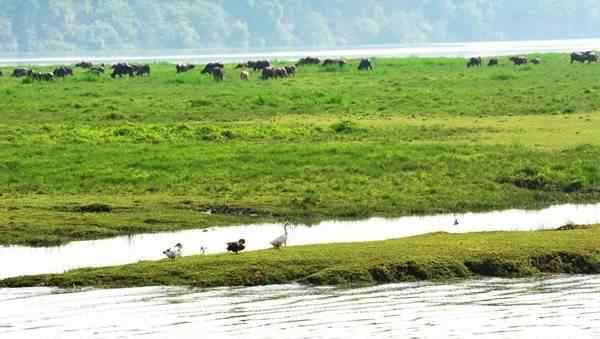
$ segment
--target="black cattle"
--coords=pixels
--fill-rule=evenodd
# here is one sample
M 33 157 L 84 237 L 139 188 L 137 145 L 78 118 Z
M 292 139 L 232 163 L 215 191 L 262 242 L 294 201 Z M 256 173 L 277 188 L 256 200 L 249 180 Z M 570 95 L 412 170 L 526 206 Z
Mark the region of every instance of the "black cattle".
M 248 62 L 244 63 L 238 63 L 235 68 L 235 69 L 239 69 L 248 68 Z
M 361 60 L 358 66 L 358 70 L 362 71 L 366 71 L 373 70 L 373 66 L 370 60 L 368 59 L 361 59 Z
M 523 65 L 528 64 L 528 58 L 525 56 L 514 56 L 509 59 L 513 62 L 514 65 Z
M 530 61 L 530 62 L 535 65 L 537 65 L 541 64 L 541 60 L 539 58 L 535 58 Z
M 54 69 L 53 73 L 54 77 L 61 78 L 63 78 L 67 76 L 73 76 L 73 69 L 70 67 L 62 66 L 55 69 Z
M 587 51 L 585 52 L 575 52 L 571 53 L 571 65 L 575 62 L 586 63 L 584 62 L 590 63 L 594 62 L 598 62 L 598 57 L 596 53 L 592 51 Z
M 313 65 L 319 65 L 321 62 L 320 58 L 306 57 L 301 59 L 297 62 L 296 66 Z
M 134 74 L 134 75 L 139 76 L 149 76 L 150 74 L 150 65 L 146 64 L 132 64 L 131 67 L 133 68 Z
M 176 67 L 177 73 L 184 73 L 189 71 L 195 68 L 195 65 L 191 64 L 177 64 Z
M 15 77 L 23 77 L 32 75 L 32 70 L 27 68 L 17 68 L 13 70 L 12 76 Z
M 296 70 L 296 66 L 292 66 L 294 65 L 290 66 L 285 66 L 284 69 L 286 70 L 287 76 L 294 77 L 295 77 L 297 69 Z
M 265 80 L 279 78 L 285 78 L 289 76 L 288 72 L 287 72 L 286 68 L 279 68 L 267 67 L 269 68 L 264 68 L 262 71 L 261 79 Z
M 89 62 L 88 62 L 83 61 L 76 64 L 75 63 L 75 67 L 83 68 L 85 69 L 89 69 L 93 67 L 93 63 Z
M 322 65 L 325 66 L 337 66 L 342 67 L 346 65 L 346 63 L 344 60 L 338 59 L 326 59 L 323 63 Z
M 488 63 L 488 66 L 495 66 L 499 65 L 499 62 L 497 58 L 491 58 Z
M 219 67 L 215 67 L 212 71 L 212 75 L 215 81 L 223 81 L 224 79 L 225 71 L 224 73 L 224 68 Z
M 227 245 L 227 251 L 230 252 L 237 254 L 245 249 L 245 243 L 246 243 L 245 239 L 241 239 L 237 242 L 228 242 Z
M 208 63 L 201 72 L 201 74 L 209 74 L 213 75 L 214 73 L 213 74 L 214 69 L 219 68 L 224 69 L 224 65 L 221 63 L 216 62 L 214 63 Z
M 135 76 L 135 72 L 134 68 L 130 65 L 126 63 L 117 63 L 119 64 L 112 65 L 111 68 L 113 69 L 113 73 L 111 75 L 112 78 L 115 78 L 117 76 L 121 77 L 124 75 L 129 75 L 129 77 L 131 77 Z
M 248 61 L 247 64 L 248 68 L 250 68 L 254 71 L 261 71 L 264 69 L 272 66 L 271 62 L 267 60 L 260 60 L 258 61 Z
M 481 67 L 482 65 L 482 58 L 480 57 L 471 57 L 468 62 L 467 65 L 468 68 L 475 67 Z
M 33 72 L 31 73 L 31 77 L 33 80 L 42 81 L 50 81 L 54 79 L 54 75 L 52 73 L 48 72 Z

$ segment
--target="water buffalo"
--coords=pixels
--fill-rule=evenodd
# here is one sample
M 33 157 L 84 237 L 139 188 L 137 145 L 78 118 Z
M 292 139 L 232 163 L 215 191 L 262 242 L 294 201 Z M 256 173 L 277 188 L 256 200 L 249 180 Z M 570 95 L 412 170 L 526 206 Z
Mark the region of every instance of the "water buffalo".
M 42 81 L 50 81 L 54 79 L 54 75 L 52 73 L 48 72 L 33 72 L 31 73 L 31 77 L 33 80 Z
M 54 77 L 61 78 L 63 78 L 67 76 L 73 76 L 73 69 L 70 67 L 62 66 L 55 69 L 54 69 L 53 73 Z
M 499 62 L 497 58 L 491 58 L 488 63 L 488 66 L 495 66 L 499 65 Z
M 373 66 L 370 60 L 368 59 L 361 59 L 361 60 L 358 66 L 358 70 L 362 71 L 366 71 L 373 70 Z
M 150 65 L 146 64 L 132 64 L 131 67 L 132 67 L 134 71 L 134 75 L 139 76 L 149 76 L 150 74 Z
M 283 68 L 279 68 L 267 67 L 262 70 L 262 73 L 261 78 L 264 80 L 279 78 L 283 78 L 288 77 L 287 69 Z
M 224 65 L 221 63 L 216 62 L 214 63 L 208 63 L 201 72 L 201 74 L 209 74 L 214 75 L 213 71 L 215 70 L 213 69 L 219 68 L 224 69 Z
M 176 67 L 177 73 L 184 73 L 189 71 L 195 68 L 195 65 L 191 64 L 177 64 Z
M 514 56 L 509 59 L 513 62 L 514 65 L 523 65 L 528 64 L 528 58 L 525 56 Z
M 571 65 L 575 62 L 585 63 L 586 62 L 590 63 L 594 62 L 598 62 L 598 57 L 596 53 L 592 51 L 587 51 L 585 52 L 575 52 L 571 53 Z
M 84 68 L 84 69 L 88 69 L 93 67 L 93 63 L 89 62 L 88 62 L 83 61 L 76 64 L 75 63 L 75 67 Z
M 248 64 L 248 68 L 250 68 L 254 71 L 260 71 L 268 67 L 272 67 L 272 65 L 270 61 L 266 60 L 260 60 L 258 61 L 248 61 L 247 66 Z
M 249 73 L 247 71 L 243 71 L 241 72 L 240 73 L 240 80 L 245 81 L 249 80 Z
M 213 67 L 212 73 L 211 73 L 215 81 L 223 81 L 225 73 L 224 72 L 224 68 L 220 67 L 215 67 L 214 69 Z
M 117 76 L 121 77 L 124 75 L 129 75 L 129 77 L 131 77 L 135 76 L 135 70 L 132 66 L 127 63 L 117 63 L 119 64 L 112 65 L 113 72 L 111 75 L 112 78 L 115 78 Z
M 323 63 L 322 65 L 325 66 L 337 66 L 342 67 L 346 65 L 346 63 L 344 60 L 338 59 L 326 59 Z
M 285 66 L 284 68 L 287 74 L 287 76 L 291 77 L 295 77 L 297 69 L 296 66 L 290 65 L 292 66 Z
M 481 67 L 482 65 L 482 58 L 480 57 L 471 57 L 468 62 L 467 64 L 467 68 L 476 67 Z
M 306 57 L 301 59 L 297 62 L 296 66 L 313 65 L 319 65 L 321 62 L 322 61 L 318 58 Z
M 32 74 L 32 70 L 27 68 L 17 68 L 13 70 L 12 76 L 15 77 L 22 77 L 29 76 Z

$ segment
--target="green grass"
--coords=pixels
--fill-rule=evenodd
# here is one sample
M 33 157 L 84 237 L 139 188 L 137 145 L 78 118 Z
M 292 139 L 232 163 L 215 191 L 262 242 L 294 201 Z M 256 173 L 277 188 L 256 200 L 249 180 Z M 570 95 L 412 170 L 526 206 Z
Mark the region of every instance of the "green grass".
M 91 286 L 100 287 L 125 287 L 159 285 L 185 285 L 203 287 L 232 286 L 248 286 L 297 282 L 320 285 L 339 285 L 385 283 L 421 280 L 444 280 L 476 276 L 521 277 L 544 273 L 564 273 L 595 274 L 600 273 L 600 229 L 596 227 L 569 231 L 513 232 L 478 233 L 459 235 L 440 233 L 396 240 L 355 244 L 338 244 L 314 246 L 292 247 L 281 250 L 270 250 L 234 255 L 230 254 L 188 257 L 154 262 L 142 262 L 125 266 L 76 270 L 61 274 L 13 278 L 0 281 L 0 287 L 48 286 L 71 287 Z
M 46 83 L 28 83 L 7 76 L 0 80 L 0 244 L 45 245 L 128 234 L 285 219 L 314 222 L 325 219 L 490 210 L 516 207 L 535 208 L 557 203 L 600 201 L 600 98 L 597 94 L 600 65 L 570 65 L 566 55 L 542 55 L 543 66 L 513 67 L 504 60 L 499 68 L 466 69 L 463 59 L 378 59 L 375 72 L 359 73 L 354 65 L 336 72 L 315 67 L 301 68 L 296 78 L 261 82 L 254 73 L 250 82 L 241 82 L 230 65 L 225 82 L 217 83 L 197 71 L 175 76 L 174 65 L 156 64 L 148 78 L 91 77 L 81 70 L 72 78 Z M 253 213 L 207 215 L 202 212 L 211 206 L 229 206 Z M 82 213 L 77 207 L 93 203 L 112 205 L 112 213 Z

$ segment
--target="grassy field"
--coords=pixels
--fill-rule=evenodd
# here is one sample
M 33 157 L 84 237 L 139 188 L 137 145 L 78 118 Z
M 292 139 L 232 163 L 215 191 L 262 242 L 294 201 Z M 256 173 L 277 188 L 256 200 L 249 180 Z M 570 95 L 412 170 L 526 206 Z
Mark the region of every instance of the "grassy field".
M 421 280 L 442 280 L 466 278 L 476 276 L 521 277 L 544 273 L 600 274 L 600 229 L 594 228 L 565 231 L 477 233 L 456 235 L 441 233 L 390 241 L 353 244 L 340 244 L 300 247 L 244 253 L 237 255 L 230 254 L 188 257 L 156 262 L 147 262 L 117 267 L 75 270 L 64 274 L 13 278 L 0 281 L 0 287 L 56 286 L 69 288 L 85 286 L 106 287 L 125 287 L 159 285 L 171 285 L 204 287 L 278 284 L 296 282 L 320 285 L 339 285 L 385 283 Z
M 565 202 L 600 202 L 600 65 L 569 65 L 566 55 L 541 55 L 542 66 L 513 67 L 504 58 L 499 68 L 466 69 L 463 59 L 378 59 L 375 72 L 359 73 L 354 66 L 342 70 L 317 67 L 301 68 L 296 78 L 262 82 L 255 73 L 249 82 L 240 81 L 232 67 L 228 66 L 225 81 L 219 84 L 195 71 L 177 76 L 173 65 L 154 64 L 150 78 L 118 79 L 90 76 L 80 69 L 74 78 L 39 84 L 3 76 L 0 82 L 0 244 L 46 245 L 126 234 L 287 219 L 314 222 L 324 219 L 490 210 L 515 207 L 532 208 Z M 97 214 L 85 206 L 96 203 L 106 204 L 112 211 Z

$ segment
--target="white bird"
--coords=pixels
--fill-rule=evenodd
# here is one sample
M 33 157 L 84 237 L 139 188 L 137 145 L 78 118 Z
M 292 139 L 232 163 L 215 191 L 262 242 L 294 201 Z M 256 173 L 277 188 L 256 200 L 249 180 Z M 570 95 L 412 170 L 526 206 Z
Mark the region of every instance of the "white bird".
M 174 259 L 181 256 L 182 254 L 182 249 L 183 247 L 181 243 L 177 243 L 176 245 L 162 252 L 165 255 L 170 259 Z
M 284 225 L 284 234 L 272 240 L 270 243 L 274 248 L 279 249 L 283 246 L 287 246 L 288 235 L 287 228 L 289 225 L 290 224 L 286 223 Z

